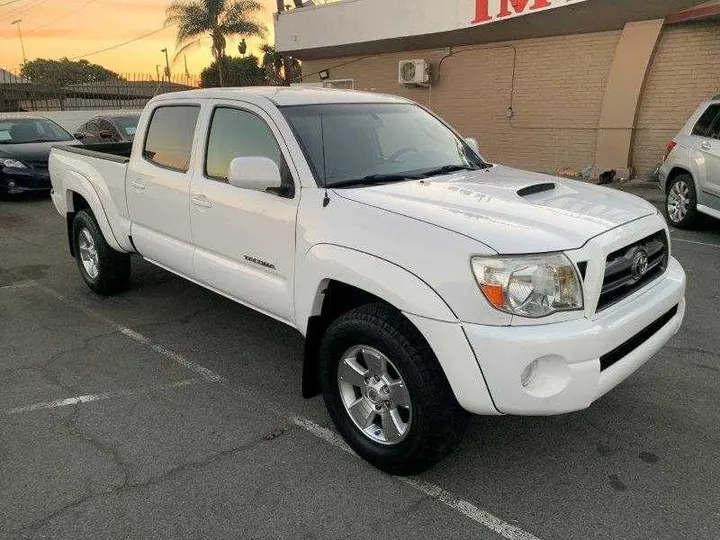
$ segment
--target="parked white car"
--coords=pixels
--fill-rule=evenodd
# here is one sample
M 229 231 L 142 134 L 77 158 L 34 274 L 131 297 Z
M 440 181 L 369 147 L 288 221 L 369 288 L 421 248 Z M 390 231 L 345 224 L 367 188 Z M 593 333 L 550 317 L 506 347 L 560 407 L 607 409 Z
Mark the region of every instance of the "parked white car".
M 720 95 L 714 99 L 704 103 L 697 109 L 677 136 L 668 143 L 666 156 L 660 168 L 660 186 L 666 196 L 666 215 L 671 224 L 680 228 L 690 228 L 696 225 L 702 216 L 707 215 L 720 220 Z
M 668 229 L 658 210 L 640 198 L 608 189 L 491 164 L 481 158 L 473 140 L 465 140 L 426 109 L 405 99 L 369 93 L 303 88 L 206 89 L 154 97 L 143 112 L 133 146 L 116 156 L 79 147 L 53 150 L 50 163 L 54 204 L 67 222 L 71 252 L 87 285 L 99 294 L 112 294 L 128 286 L 131 253 L 296 328 L 306 339 L 302 393 L 308 398 L 320 392 L 339 431 L 357 453 L 382 470 L 396 474 L 415 474 L 432 466 L 456 447 L 470 413 L 484 415 L 552 415 L 585 409 L 645 363 L 679 330 L 685 311 L 685 273 L 670 253 Z

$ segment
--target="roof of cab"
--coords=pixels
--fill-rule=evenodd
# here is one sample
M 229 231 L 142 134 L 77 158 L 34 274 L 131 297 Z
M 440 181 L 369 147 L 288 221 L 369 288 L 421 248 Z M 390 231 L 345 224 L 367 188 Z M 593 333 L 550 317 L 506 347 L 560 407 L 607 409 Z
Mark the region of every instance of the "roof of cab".
M 163 94 L 153 99 L 154 102 L 176 99 L 232 99 L 253 101 L 265 99 L 279 106 L 286 106 L 346 103 L 408 103 L 409 100 L 396 96 L 368 92 L 334 89 L 297 86 L 289 87 L 256 87 L 234 88 L 217 88 L 201 89 Z

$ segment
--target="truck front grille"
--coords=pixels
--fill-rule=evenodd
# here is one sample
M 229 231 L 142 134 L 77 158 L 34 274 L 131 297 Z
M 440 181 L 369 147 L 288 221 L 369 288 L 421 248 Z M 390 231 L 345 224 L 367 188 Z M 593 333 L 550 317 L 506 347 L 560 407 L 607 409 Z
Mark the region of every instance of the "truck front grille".
M 669 254 L 667 236 L 665 231 L 659 231 L 652 235 L 612 253 L 607 258 L 602 290 L 597 308 L 597 312 L 606 309 L 662 275 L 667 267 Z

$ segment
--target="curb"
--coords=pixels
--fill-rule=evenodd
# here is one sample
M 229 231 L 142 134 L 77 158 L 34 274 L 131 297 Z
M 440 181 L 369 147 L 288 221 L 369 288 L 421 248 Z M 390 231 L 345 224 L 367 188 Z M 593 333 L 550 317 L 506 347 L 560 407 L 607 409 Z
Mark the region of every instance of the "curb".
M 657 191 L 659 195 L 661 192 L 658 182 L 638 181 L 628 181 L 614 184 L 617 187 L 623 188 L 634 189 L 651 189 Z M 612 188 L 613 184 L 610 184 Z
M 642 180 L 629 180 L 625 181 L 616 181 L 602 186 L 622 189 L 650 189 L 657 190 L 660 194 L 660 188 L 658 182 Z M 594 185 L 600 185 L 595 181 L 583 179 L 575 179 L 582 182 Z

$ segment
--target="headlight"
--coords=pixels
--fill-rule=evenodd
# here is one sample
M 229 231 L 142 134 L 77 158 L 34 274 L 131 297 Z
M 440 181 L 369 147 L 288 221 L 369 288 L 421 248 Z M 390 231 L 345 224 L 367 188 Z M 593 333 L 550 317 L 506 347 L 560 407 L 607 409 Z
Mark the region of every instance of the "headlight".
M 497 309 L 512 314 L 532 318 L 540 318 L 559 311 L 583 310 L 583 299 L 581 283 L 574 266 L 566 256 L 560 253 L 528 256 L 498 257 L 476 257 L 472 259 L 472 268 L 476 279 L 484 295 L 490 304 Z
M 8 158 L 0 158 L 0 165 L 9 168 L 14 168 L 23 169 L 27 167 L 20 161 L 16 159 Z

